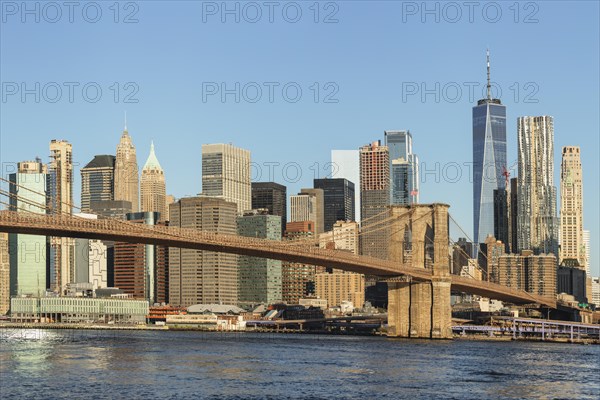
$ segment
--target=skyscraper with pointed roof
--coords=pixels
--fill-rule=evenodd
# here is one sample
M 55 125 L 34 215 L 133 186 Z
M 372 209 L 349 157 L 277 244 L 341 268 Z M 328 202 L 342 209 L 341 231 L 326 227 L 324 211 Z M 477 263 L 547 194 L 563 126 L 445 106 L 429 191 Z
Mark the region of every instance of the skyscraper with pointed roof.
M 473 211 L 474 233 L 473 239 L 475 243 L 484 243 L 488 235 L 494 235 L 494 190 L 506 190 L 503 174 L 506 170 L 506 157 L 507 152 L 506 141 L 506 106 L 502 105 L 500 99 L 492 98 L 491 90 L 489 52 L 487 52 L 487 97 L 478 101 L 477 105 L 473 107 L 472 115 L 473 149 Z
M 131 202 L 132 212 L 139 212 L 139 183 L 138 168 L 136 156 L 136 151 L 131 138 L 128 132 L 127 123 L 125 120 L 125 127 L 116 151 L 114 186 L 114 200 L 118 201 L 123 200 Z
M 167 215 L 166 194 L 166 185 L 164 172 L 155 154 L 154 145 L 151 141 L 150 153 L 146 162 L 142 170 L 141 179 L 141 211 L 146 212 L 159 212 L 161 221 L 169 217 Z

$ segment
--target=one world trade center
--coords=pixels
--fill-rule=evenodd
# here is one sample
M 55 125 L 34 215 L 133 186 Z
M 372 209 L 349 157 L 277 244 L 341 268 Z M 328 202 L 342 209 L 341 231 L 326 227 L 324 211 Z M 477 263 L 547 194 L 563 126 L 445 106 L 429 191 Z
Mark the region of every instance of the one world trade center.
M 487 51 L 487 96 L 477 102 L 472 111 L 473 123 L 473 182 L 474 242 L 483 243 L 488 235 L 494 235 L 494 190 L 505 190 L 506 157 L 507 153 L 506 138 L 506 108 L 499 99 L 492 98 L 491 93 L 489 51 Z

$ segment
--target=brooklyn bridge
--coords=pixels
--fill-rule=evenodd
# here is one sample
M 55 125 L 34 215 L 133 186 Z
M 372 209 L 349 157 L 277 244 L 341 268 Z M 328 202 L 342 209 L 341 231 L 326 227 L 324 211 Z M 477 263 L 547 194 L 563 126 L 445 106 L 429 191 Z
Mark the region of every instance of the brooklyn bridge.
M 388 282 L 388 312 L 390 336 L 407 337 L 448 338 L 452 336 L 450 296 L 451 291 L 468 293 L 516 304 L 535 304 L 556 309 L 556 300 L 497 284 L 468 277 L 450 274 L 449 206 L 442 204 L 419 205 L 390 207 L 388 211 L 390 234 L 389 255 L 387 260 L 319 247 L 310 242 L 278 241 L 201 231 L 170 226 L 151 226 L 113 219 L 88 219 L 66 214 L 40 214 L 9 211 L 0 211 L 0 231 L 10 233 L 105 240 L 158 245 L 179 248 L 195 249 L 259 257 L 339 269 L 378 277 Z M 405 229 L 411 229 L 410 246 L 406 246 Z

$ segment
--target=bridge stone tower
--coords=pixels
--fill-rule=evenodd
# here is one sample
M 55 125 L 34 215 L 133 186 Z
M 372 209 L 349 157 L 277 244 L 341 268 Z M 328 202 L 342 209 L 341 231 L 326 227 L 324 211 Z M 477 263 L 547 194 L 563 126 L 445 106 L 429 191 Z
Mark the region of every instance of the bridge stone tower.
M 388 337 L 447 339 L 452 338 L 450 294 L 451 277 L 449 271 L 449 238 L 448 205 L 442 204 L 419 205 L 390 207 L 390 217 L 396 217 L 392 222 L 389 252 L 389 260 L 403 264 L 407 267 L 428 269 L 432 271 L 432 281 L 420 282 L 404 275 L 388 280 Z

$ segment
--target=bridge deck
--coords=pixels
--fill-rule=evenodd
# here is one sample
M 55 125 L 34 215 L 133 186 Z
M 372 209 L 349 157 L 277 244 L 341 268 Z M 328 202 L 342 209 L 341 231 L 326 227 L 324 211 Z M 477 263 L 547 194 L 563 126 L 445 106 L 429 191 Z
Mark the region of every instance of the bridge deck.
M 111 219 L 87 219 L 74 216 L 18 213 L 9 211 L 0 211 L 0 231 L 12 233 L 95 239 L 159 245 L 170 247 L 194 249 L 245 255 L 313 265 L 319 265 L 358 273 L 383 277 L 395 277 L 406 274 L 416 281 L 429 281 L 433 278 L 431 270 L 408 266 L 376 258 L 356 255 L 347 251 L 333 250 L 293 243 L 221 234 L 175 227 L 152 226 Z M 556 300 L 535 295 L 496 284 L 452 275 L 452 289 L 518 304 L 535 303 L 555 308 Z

